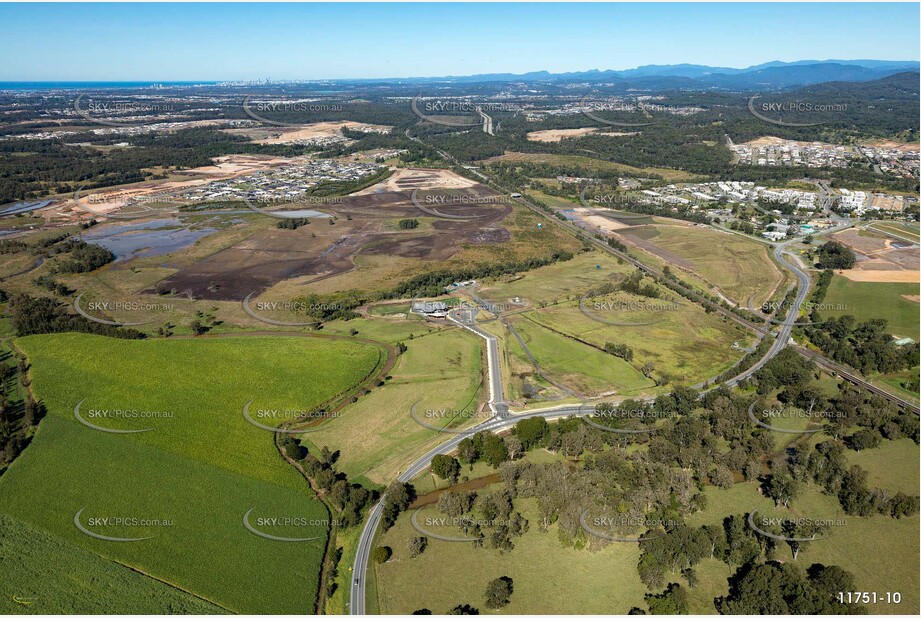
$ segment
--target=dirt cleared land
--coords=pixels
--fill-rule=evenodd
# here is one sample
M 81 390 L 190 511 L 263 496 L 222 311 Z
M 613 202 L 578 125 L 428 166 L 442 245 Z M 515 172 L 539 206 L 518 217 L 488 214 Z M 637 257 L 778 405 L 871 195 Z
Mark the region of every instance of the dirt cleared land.
M 292 162 L 292 158 L 257 155 L 228 155 L 216 157 L 212 165 L 172 173 L 172 179 L 141 182 L 135 184 L 82 191 L 80 203 L 94 212 L 101 213 L 118 212 L 130 202 L 154 203 L 160 197 L 166 202 L 170 201 L 172 194 L 218 180 L 228 179 L 258 171 L 267 170 L 279 165 Z M 75 205 L 72 199 L 66 199 L 59 204 L 64 217 L 77 218 L 90 215 Z
M 462 250 L 465 245 L 508 243 L 511 233 L 499 223 L 513 210 L 510 204 L 476 206 L 478 218 L 474 220 L 435 219 L 427 229 L 405 230 L 387 229 L 387 220 L 426 217 L 412 202 L 408 191 L 346 196 L 338 203 L 323 208 L 335 217 L 333 225 L 328 219 L 318 219 L 296 230 L 282 230 L 274 227 L 257 232 L 248 238 L 203 259 L 161 281 L 159 286 L 167 290 L 213 300 L 241 300 L 252 292 L 261 292 L 283 280 L 299 278 L 298 285 L 306 285 L 334 277 L 360 268 L 354 259 L 360 255 L 376 259 L 395 257 L 443 262 Z M 478 185 L 471 188 L 454 190 L 455 193 L 479 197 L 499 195 L 484 186 Z M 450 215 L 469 215 L 471 205 L 439 205 L 438 212 Z
M 599 228 L 604 231 L 609 232 L 630 227 L 629 225 L 601 215 L 596 213 L 595 209 L 583 208 L 574 208 L 572 212 L 577 217 L 586 224 Z
M 902 295 L 902 298 L 917 303 L 921 303 L 921 296 L 917 295 Z
M 527 136 L 528 141 L 549 142 L 559 142 L 564 139 L 581 137 L 586 135 L 621 136 L 627 136 L 639 134 L 636 132 L 606 132 L 598 127 L 585 127 L 573 129 L 554 129 L 529 132 Z
M 393 174 L 381 182 L 362 190 L 352 195 L 357 196 L 386 192 L 437 189 L 459 189 L 483 186 L 476 182 L 463 177 L 450 170 L 419 168 L 415 169 L 399 168 Z
M 833 235 L 832 238 L 847 245 L 853 249 L 857 255 L 858 261 L 854 269 L 841 273 L 853 280 L 859 280 L 847 273 L 864 272 L 908 271 L 916 273 L 921 255 L 918 245 L 904 246 L 908 243 L 879 237 L 859 234 L 857 229 L 849 229 Z M 887 279 L 871 279 L 879 281 L 887 281 Z M 904 281 L 901 279 L 889 279 L 893 281 Z
M 853 281 L 860 282 L 880 282 L 903 283 L 918 283 L 921 279 L 921 271 L 915 270 L 858 270 L 845 270 L 835 271 L 839 274 Z
M 806 142 L 790 140 L 773 136 L 763 136 L 745 143 L 745 145 L 756 147 L 776 146 L 786 144 L 795 144 L 799 146 L 816 145 L 831 145 L 821 142 Z
M 915 152 L 919 151 L 919 144 L 906 143 L 887 140 L 880 140 L 876 141 L 871 141 L 866 143 L 867 146 L 890 149 L 895 149 L 907 152 Z
M 312 138 L 337 136 L 342 134 L 342 128 L 355 129 L 370 128 L 376 130 L 389 132 L 393 127 L 381 125 L 375 125 L 351 121 L 332 121 L 315 123 L 298 127 L 262 129 L 246 129 L 232 130 L 227 132 L 245 135 L 251 138 L 255 143 L 264 144 L 284 144 Z

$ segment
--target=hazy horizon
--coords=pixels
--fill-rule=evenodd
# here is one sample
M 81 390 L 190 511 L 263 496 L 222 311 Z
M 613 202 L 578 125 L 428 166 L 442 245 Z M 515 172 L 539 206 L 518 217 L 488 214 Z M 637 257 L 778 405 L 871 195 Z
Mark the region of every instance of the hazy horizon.
M 750 3 L 726 4 L 515 4 L 416 3 L 412 4 L 85 4 L 0 4 L 0 18 L 6 26 L 0 49 L 6 61 L 0 69 L 0 82 L 197 82 L 262 80 L 289 81 L 404 79 L 543 71 L 554 73 L 628 69 L 646 65 L 693 64 L 741 69 L 767 62 L 833 59 L 919 61 L 919 5 L 915 3 L 789 4 Z

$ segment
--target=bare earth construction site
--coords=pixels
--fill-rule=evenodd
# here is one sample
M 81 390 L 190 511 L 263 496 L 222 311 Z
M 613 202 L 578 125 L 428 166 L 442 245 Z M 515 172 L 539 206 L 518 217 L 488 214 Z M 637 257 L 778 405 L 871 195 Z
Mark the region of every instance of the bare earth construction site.
M 486 245 L 507 242 L 511 236 L 501 223 L 512 209 L 496 192 L 476 183 L 468 188 L 450 190 L 459 201 L 453 204 L 449 200 L 437 211 L 447 217 L 468 217 L 473 209 L 475 219 L 462 220 L 438 219 L 421 210 L 413 203 L 412 193 L 422 188 L 442 195 L 445 191 L 434 191 L 443 172 L 420 170 L 395 182 L 397 191 L 376 190 L 372 187 L 361 194 L 341 197 L 317 207 L 332 219 L 317 218 L 313 223 L 292 231 L 271 229 L 259 232 L 158 282 L 158 288 L 215 300 L 241 300 L 254 291 L 262 291 L 283 280 L 294 279 L 293 284 L 306 285 L 358 269 L 355 259 L 360 255 L 382 255 L 440 263 L 449 259 L 467 245 Z M 394 229 L 385 229 L 388 222 L 424 217 L 430 222 L 426 229 L 407 232 Z M 466 205 L 468 201 L 486 205 L 478 207 Z

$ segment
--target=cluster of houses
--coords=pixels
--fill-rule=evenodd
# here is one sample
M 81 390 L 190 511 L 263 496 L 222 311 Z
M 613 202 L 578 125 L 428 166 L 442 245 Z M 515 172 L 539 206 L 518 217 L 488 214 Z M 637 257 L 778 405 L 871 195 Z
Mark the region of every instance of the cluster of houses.
M 97 128 L 84 132 L 66 130 L 58 131 L 41 131 L 28 133 L 5 135 L 0 135 L 0 141 L 19 140 L 38 140 L 57 139 L 89 133 L 103 136 L 107 135 L 128 137 L 151 133 L 160 133 L 193 128 L 201 125 L 201 121 L 177 121 L 175 122 L 160 122 L 122 127 L 107 127 Z M 242 128 L 250 126 L 256 126 L 256 122 L 249 120 L 225 120 L 227 121 L 213 122 L 209 121 L 209 126 L 216 128 Z M 117 121 L 126 123 L 143 121 L 136 118 L 123 118 L 119 117 Z
M 330 159 L 313 160 L 302 158 L 291 163 L 280 166 L 269 171 L 259 171 L 230 179 L 220 180 L 184 192 L 180 197 L 192 201 L 209 201 L 242 200 L 266 201 L 297 197 L 322 182 L 337 182 L 358 180 L 378 172 L 382 167 L 376 164 Z
M 776 203 L 793 204 L 802 209 L 813 211 L 816 207 L 816 193 L 792 189 L 769 189 L 763 186 L 756 186 L 753 182 L 741 181 L 721 181 L 678 185 L 672 184 L 660 187 L 638 191 L 641 201 L 649 203 L 660 203 L 676 205 L 689 205 L 693 209 L 702 206 L 752 202 L 758 199 Z
M 737 157 L 737 163 L 745 165 L 770 166 L 832 167 L 843 168 L 848 166 L 849 162 L 858 156 L 853 148 L 845 146 L 826 144 L 818 142 L 807 144 L 791 141 L 784 141 L 777 144 L 758 146 L 753 146 L 749 144 L 733 144 L 731 147 Z
M 882 173 L 895 176 L 909 178 L 919 178 L 919 160 L 921 153 L 917 150 L 911 150 L 866 146 L 861 146 L 860 150 Z
M 869 210 L 896 212 L 903 212 L 910 206 L 916 205 L 919 200 L 915 197 L 909 197 L 898 195 L 891 195 L 883 193 L 868 193 L 864 191 L 851 191 L 843 188 L 839 190 L 840 194 L 838 205 L 841 210 L 852 212 L 859 216 Z
M 704 108 L 693 106 L 681 106 L 662 103 L 664 97 L 643 95 L 635 97 L 627 97 L 613 96 L 596 99 L 576 100 L 564 104 L 560 107 L 549 109 L 529 109 L 524 112 L 525 119 L 530 122 L 539 122 L 550 116 L 563 116 L 579 114 L 587 111 L 592 112 L 603 112 L 607 111 L 633 113 L 645 112 L 654 113 L 666 113 L 679 116 L 688 116 L 705 111 Z

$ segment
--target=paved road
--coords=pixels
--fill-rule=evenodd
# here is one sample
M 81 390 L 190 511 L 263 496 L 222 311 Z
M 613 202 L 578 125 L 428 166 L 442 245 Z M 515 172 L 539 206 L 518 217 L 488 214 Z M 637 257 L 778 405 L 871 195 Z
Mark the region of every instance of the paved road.
M 490 135 L 494 135 L 493 122 L 492 118 L 488 115 L 483 112 L 481 108 L 477 107 L 477 111 L 481 117 L 483 122 L 482 126 L 482 130 L 486 133 Z
M 452 322 L 472 332 L 486 341 L 487 345 L 487 366 L 490 397 L 489 406 L 495 417 L 507 417 L 510 411 L 507 403 L 504 399 L 504 393 L 501 376 L 501 367 L 497 337 L 484 331 L 476 325 L 474 316 L 470 311 L 449 312 L 448 319 Z
M 487 340 L 488 377 L 490 384 L 492 417 L 471 429 L 471 431 L 498 431 L 511 427 L 521 420 L 536 417 L 551 419 L 573 416 L 586 416 L 592 414 L 592 407 L 569 404 L 512 414 L 503 398 L 497 339 L 476 326 L 472 316 L 448 316 L 451 321 Z M 794 305 L 788 312 L 775 335 L 775 340 L 768 352 L 751 367 L 723 383 L 732 386 L 749 377 L 787 346 L 799 316 L 799 308 L 809 295 L 811 282 L 809 275 L 792 259 L 787 259 L 785 252 L 789 245 L 801 239 L 773 243 L 775 258 L 797 278 L 798 282 Z M 360 538 L 353 569 L 350 611 L 351 615 L 365 615 L 366 575 L 369 558 L 382 509 L 382 501 L 371 509 Z M 435 454 L 450 454 L 468 434 L 455 434 L 410 465 L 397 479 L 406 483 L 426 470 Z M 623 258 L 638 268 L 651 274 L 658 274 L 646 265 L 589 235 L 587 240 L 603 250 Z M 746 327 L 763 334 L 763 329 L 718 306 L 721 313 Z M 905 403 L 849 373 L 847 378 L 873 391 Z M 839 225 L 820 233 L 828 234 L 853 225 L 850 220 L 837 217 Z M 570 223 L 552 219 L 557 223 L 579 232 L 584 231 Z M 826 369 L 828 361 L 817 354 L 812 354 Z M 526 203 L 533 210 L 546 217 L 551 217 Z M 447 159 L 457 162 L 445 153 L 439 153 Z

